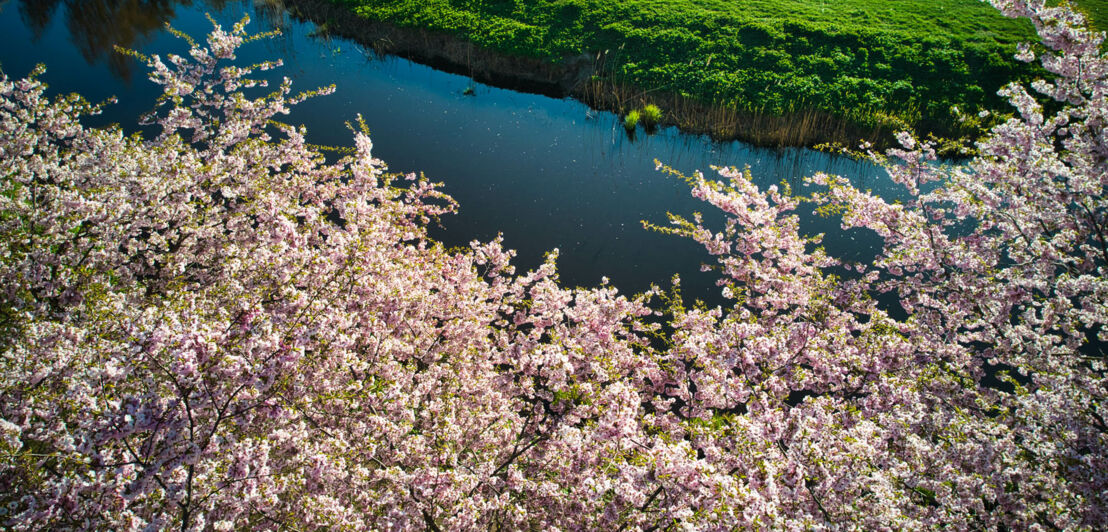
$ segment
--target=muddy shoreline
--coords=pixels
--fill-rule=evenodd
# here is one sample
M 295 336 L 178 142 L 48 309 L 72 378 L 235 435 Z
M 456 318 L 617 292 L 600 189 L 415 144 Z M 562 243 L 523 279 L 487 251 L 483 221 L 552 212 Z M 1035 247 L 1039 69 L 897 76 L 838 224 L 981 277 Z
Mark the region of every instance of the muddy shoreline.
M 718 141 L 738 140 L 765 147 L 814 146 L 827 143 L 855 148 L 864 139 L 878 148 L 889 147 L 896 128 L 887 126 L 865 127 L 819 110 L 809 110 L 780 115 L 744 112 L 734 106 L 698 100 L 670 92 L 646 90 L 616 81 L 606 69 L 604 54 L 589 53 L 563 58 L 559 63 L 531 57 L 510 56 L 478 46 L 458 36 L 416 28 L 404 28 L 363 19 L 349 10 L 328 0 L 284 0 L 284 5 L 291 16 L 314 24 L 327 34 L 353 40 L 377 53 L 394 55 L 447 72 L 467 76 L 478 82 L 498 87 L 559 98 L 573 97 L 595 109 L 623 114 L 651 103 L 665 111 L 660 125 L 672 125 L 687 133 L 707 135 Z

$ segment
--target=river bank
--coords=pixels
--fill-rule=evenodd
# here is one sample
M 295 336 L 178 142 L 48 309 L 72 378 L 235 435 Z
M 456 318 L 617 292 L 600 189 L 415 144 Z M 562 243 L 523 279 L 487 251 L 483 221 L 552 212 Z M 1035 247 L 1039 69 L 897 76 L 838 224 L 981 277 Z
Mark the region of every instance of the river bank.
M 620 82 L 605 73 L 604 54 L 583 54 L 552 62 L 536 58 L 509 55 L 485 48 L 454 35 L 418 28 L 403 28 L 388 23 L 368 21 L 327 0 L 285 0 L 285 6 L 294 17 L 314 23 L 326 34 L 358 42 L 379 54 L 395 55 L 448 72 L 467 76 L 478 82 L 509 89 L 559 98 L 573 97 L 598 110 L 621 114 L 653 104 L 664 110 L 659 126 L 675 126 L 687 133 L 707 135 L 718 141 L 739 140 L 763 147 L 811 146 L 828 143 L 852 146 L 864 138 L 879 147 L 888 146 L 892 133 L 907 126 L 903 121 L 891 120 L 866 126 L 816 109 L 806 109 L 784 114 L 749 112 L 733 106 L 708 102 L 669 91 L 651 90 Z
M 560 97 L 574 97 L 598 109 L 624 114 L 651 104 L 664 110 L 662 123 L 722 140 L 737 139 L 763 146 L 810 146 L 832 142 L 851 147 L 865 139 L 880 148 L 890 145 L 893 132 L 909 128 L 947 138 L 969 140 L 988 124 L 951 115 L 953 105 L 973 116 L 981 109 L 1006 110 L 994 93 L 1004 81 L 1034 76 L 1034 72 L 1011 59 L 1015 43 L 1031 36 L 1030 28 L 1014 24 L 984 5 L 947 0 L 934 4 L 915 2 L 900 12 L 873 11 L 886 20 L 863 27 L 871 14 L 851 7 L 878 5 L 866 0 L 851 0 L 833 9 L 859 20 L 838 21 L 827 14 L 795 13 L 776 21 L 703 2 L 667 1 L 652 9 L 633 1 L 619 8 L 589 0 L 562 0 L 523 4 L 508 2 L 478 5 L 398 0 L 369 3 L 356 1 L 286 0 L 285 5 L 300 18 L 314 22 L 325 32 L 357 41 L 380 52 L 393 54 L 497 86 Z M 949 18 L 916 24 L 918 15 L 945 11 Z M 791 0 L 785 4 L 812 7 L 809 0 Z M 753 1 L 750 11 L 766 10 Z
M 892 134 L 910 126 L 898 117 L 869 115 L 869 121 L 853 120 L 813 108 L 803 108 L 783 113 L 750 111 L 734 105 L 711 102 L 672 91 L 647 89 L 620 81 L 608 70 L 604 53 L 569 56 L 557 62 L 498 52 L 451 34 L 419 28 L 406 28 L 387 23 L 367 20 L 328 0 L 284 0 L 284 6 L 293 17 L 315 24 L 321 33 L 355 41 L 379 54 L 395 55 L 448 72 L 467 76 L 478 82 L 509 89 L 561 98 L 575 98 L 598 110 L 622 114 L 647 105 L 656 105 L 664 111 L 659 126 L 675 126 L 687 133 L 707 135 L 718 141 L 739 140 L 763 147 L 808 147 L 824 144 L 855 146 L 863 139 L 880 148 L 891 146 Z

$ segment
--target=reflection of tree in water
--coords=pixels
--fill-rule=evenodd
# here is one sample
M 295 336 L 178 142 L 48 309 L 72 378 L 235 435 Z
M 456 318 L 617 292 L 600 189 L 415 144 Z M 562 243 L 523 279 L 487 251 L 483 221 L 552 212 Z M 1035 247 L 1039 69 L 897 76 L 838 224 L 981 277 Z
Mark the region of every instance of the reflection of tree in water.
M 142 46 L 174 16 L 176 7 L 192 5 L 193 0 L 20 0 L 20 13 L 33 33 L 36 41 L 41 38 L 60 5 L 64 7 L 66 22 L 72 41 L 90 63 L 104 59 L 113 73 L 124 79 L 129 79 L 134 65 L 131 59 L 115 52 L 114 46 L 136 49 Z M 208 0 L 204 2 L 217 11 L 227 4 L 227 0 Z
M 255 17 L 261 25 L 259 31 L 287 30 L 289 23 L 288 12 L 283 0 L 252 0 Z M 250 0 L 244 0 L 243 4 L 250 3 Z

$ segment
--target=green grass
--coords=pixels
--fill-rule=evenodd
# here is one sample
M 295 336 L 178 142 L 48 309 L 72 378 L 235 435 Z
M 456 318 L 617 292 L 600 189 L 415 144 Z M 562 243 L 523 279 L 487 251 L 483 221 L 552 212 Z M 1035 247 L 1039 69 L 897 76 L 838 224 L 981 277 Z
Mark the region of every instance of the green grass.
M 1007 19 L 979 0 L 365 0 L 336 0 L 367 19 L 451 33 L 498 52 L 557 61 L 587 52 L 601 59 L 605 80 L 654 92 L 665 92 L 747 112 L 780 116 L 815 110 L 840 117 L 854 124 L 901 122 L 944 135 L 962 134 L 949 109 L 954 105 L 971 113 L 983 108 L 1005 108 L 995 93 L 1005 82 L 1032 77 L 1036 72 L 1011 60 L 1016 42 L 1035 40 L 1030 22 Z M 1108 0 L 1085 0 L 1078 3 L 1100 25 L 1108 19 Z

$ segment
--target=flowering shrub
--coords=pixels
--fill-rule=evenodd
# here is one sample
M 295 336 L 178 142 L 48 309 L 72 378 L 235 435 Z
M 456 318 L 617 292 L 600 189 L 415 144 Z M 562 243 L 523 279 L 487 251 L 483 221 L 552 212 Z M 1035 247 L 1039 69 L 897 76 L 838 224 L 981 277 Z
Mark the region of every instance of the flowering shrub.
M 716 258 L 730 308 L 685 308 L 677 298 L 655 292 L 627 299 L 610 286 L 570 290 L 558 285 L 554 252 L 539 269 L 518 275 L 499 240 L 450 251 L 427 237 L 426 223 L 453 210 L 453 202 L 422 177 L 390 175 L 365 134 L 354 132 L 356 154 L 331 164 L 305 144 L 304 132 L 275 120 L 297 102 L 287 80 L 268 97 L 247 98 L 253 71 L 279 65 L 229 66 L 237 47 L 249 40 L 242 23 L 193 45 L 189 57 L 145 58 L 166 95 L 149 121 L 162 129 L 153 140 L 80 125 L 79 118 L 98 109 L 75 96 L 48 99 L 36 78 L 0 82 L 0 279 L 0 522 L 11 528 L 351 529 L 962 528 L 1093 528 L 1107 521 L 1108 453 L 1104 346 L 1108 306 L 1106 71 L 1100 36 L 1087 32 L 1073 12 L 1032 2 L 996 0 L 1004 14 L 1031 17 L 1044 43 L 1020 51 L 1024 61 L 1038 55 L 1055 78 L 1033 85 L 1043 102 L 1016 84 L 1004 89 L 1019 113 L 980 142 L 979 155 L 965 169 L 936 167 L 932 148 L 905 136 L 888 164 L 891 176 L 912 191 L 912 202 L 890 204 L 830 175 L 812 177 L 823 188 L 809 199 L 850 226 L 872 229 L 886 242 L 878 259 L 851 276 L 835 276 L 839 262 L 798 231 L 798 198 L 775 188 L 760 192 L 741 171 L 720 170 L 727 183 L 692 176 L 693 194 L 728 214 L 724 229 L 677 217 L 666 230 L 696 239 Z M 899 304 L 878 305 L 882 292 Z

